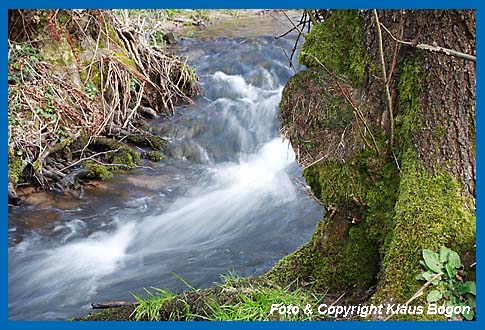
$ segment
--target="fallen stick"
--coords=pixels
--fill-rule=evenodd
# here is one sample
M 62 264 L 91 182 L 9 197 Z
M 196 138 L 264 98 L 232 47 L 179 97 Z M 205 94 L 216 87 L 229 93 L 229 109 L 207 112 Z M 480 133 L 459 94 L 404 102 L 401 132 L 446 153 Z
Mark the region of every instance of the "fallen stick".
M 139 304 L 138 302 L 134 302 L 116 301 L 106 301 L 108 302 L 92 303 L 91 305 L 93 309 L 104 309 L 120 307 L 124 306 L 135 305 Z

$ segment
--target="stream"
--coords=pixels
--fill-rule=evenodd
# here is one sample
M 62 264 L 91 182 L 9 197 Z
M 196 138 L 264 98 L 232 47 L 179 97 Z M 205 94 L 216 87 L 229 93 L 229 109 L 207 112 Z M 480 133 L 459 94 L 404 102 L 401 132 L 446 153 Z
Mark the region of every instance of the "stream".
M 293 177 L 301 178 L 301 168 L 297 165 L 292 148 L 279 134 L 278 106 L 284 85 L 294 73 L 283 50 L 290 54 L 296 35 L 276 40 L 274 36 L 288 27 L 267 19 L 259 24 L 250 21 L 236 22 L 229 26 L 179 41 L 173 51 L 188 58 L 188 63 L 196 68 L 203 92 L 191 105 L 180 107 L 171 121 L 155 120 L 151 123 L 153 130 L 170 140 L 168 160 L 157 163 L 147 162 L 141 167 L 85 190 L 83 196 L 60 196 L 53 198 L 40 194 L 34 204 L 9 209 L 8 290 L 8 319 L 34 320 L 45 319 L 64 319 L 89 313 L 93 302 L 119 300 L 134 301 L 133 294 L 142 294 L 152 287 L 168 289 L 178 292 L 187 289 L 174 272 L 196 288 L 209 287 L 223 275 L 233 272 L 240 276 L 258 275 L 268 270 L 277 261 L 309 240 L 316 224 L 322 218 L 322 208 L 307 195 Z

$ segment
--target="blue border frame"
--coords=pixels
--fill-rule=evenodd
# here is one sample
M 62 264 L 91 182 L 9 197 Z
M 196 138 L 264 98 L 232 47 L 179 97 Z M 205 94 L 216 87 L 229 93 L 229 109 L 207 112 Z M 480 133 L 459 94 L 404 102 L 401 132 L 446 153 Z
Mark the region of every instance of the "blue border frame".
M 165 1 L 143 0 L 134 1 L 120 0 L 91 1 L 67 0 L 17 0 L 9 3 L 5 0 L 0 3 L 3 41 L 0 47 L 3 54 L 7 53 L 8 26 L 7 17 L 7 9 L 12 8 L 125 8 L 173 8 L 177 9 L 190 8 L 250 9 L 254 8 L 281 9 L 298 7 L 303 8 L 355 8 L 364 9 L 371 8 L 394 9 L 402 8 L 425 9 L 477 9 L 477 54 L 481 54 L 483 43 L 481 38 L 485 17 L 482 13 L 484 5 L 482 1 L 476 0 L 461 1 L 445 0 L 415 0 L 386 2 L 374 0 L 363 1 L 341 0 L 337 1 L 293 0 L 234 0 L 230 2 L 226 0 L 201 1 L 191 0 L 171 0 Z M 305 329 L 314 329 L 318 327 L 340 328 L 345 327 L 360 327 L 377 329 L 391 327 L 401 329 L 412 327 L 421 328 L 440 328 L 444 329 L 467 328 L 476 328 L 484 325 L 482 297 L 479 293 L 477 300 L 477 321 L 473 322 L 365 322 L 359 321 L 337 322 L 188 322 L 79 322 L 45 321 L 8 321 L 8 302 L 8 257 L 6 253 L 1 255 L 1 263 L 3 283 L 0 287 L 3 299 L 6 303 L 0 312 L 0 326 L 10 329 L 21 329 L 25 328 L 34 329 L 45 327 L 62 329 L 67 328 L 77 329 L 88 327 L 96 329 L 117 328 L 154 328 L 167 327 L 171 329 L 185 329 L 192 327 L 200 329 L 213 328 L 258 328 L 265 327 L 276 328 L 287 327 Z M 0 156 L 3 174 L 0 178 L 0 185 L 3 186 L 2 195 L 5 202 L 0 204 L 4 233 L 0 239 L 6 249 L 8 245 L 7 230 L 8 223 L 7 219 L 8 211 L 7 201 L 8 151 L 8 121 L 7 72 L 7 57 L 2 56 L 1 61 L 3 76 L 1 93 L 5 103 L 5 109 L 1 112 L 0 129 L 3 142 L 0 148 Z M 483 150 L 482 145 L 483 135 L 481 127 L 485 125 L 483 116 L 478 110 L 476 116 L 477 134 L 476 138 L 477 146 L 477 219 L 482 218 L 482 191 L 481 168 Z M 477 277 L 478 287 L 481 288 L 481 257 L 481 253 L 477 253 Z M 483 103 L 480 91 L 481 84 L 477 83 L 477 110 Z M 480 242 L 481 221 L 477 220 L 477 242 Z M 477 60 L 477 77 L 482 77 L 482 65 Z

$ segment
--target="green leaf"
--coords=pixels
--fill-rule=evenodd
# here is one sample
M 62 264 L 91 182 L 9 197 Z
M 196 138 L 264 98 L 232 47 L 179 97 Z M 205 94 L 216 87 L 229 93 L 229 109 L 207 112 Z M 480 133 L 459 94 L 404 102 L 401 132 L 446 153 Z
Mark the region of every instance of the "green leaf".
M 439 259 L 438 254 L 428 249 L 424 249 L 422 252 L 423 258 L 426 265 L 429 269 L 437 273 L 441 272 L 442 265 L 439 261 Z
M 456 292 L 461 295 L 466 294 L 471 294 L 476 296 L 476 286 L 475 282 L 470 281 L 466 281 L 468 282 L 457 284 Z
M 446 273 L 449 279 L 454 279 L 456 277 L 457 273 L 457 272 L 456 268 L 449 264 L 446 264 L 445 267 Z
M 462 315 L 466 320 L 471 321 L 473 320 L 475 314 L 472 308 L 469 312 L 465 310 L 465 311 L 462 312 Z
M 451 251 L 451 250 L 444 246 L 441 246 L 439 250 L 439 259 L 441 263 L 445 263 L 447 260 L 448 256 Z
M 429 292 L 427 296 L 427 302 L 434 302 L 439 301 L 442 297 L 443 296 L 441 292 L 437 290 L 433 290 Z
M 466 302 L 468 306 L 472 306 L 470 307 L 474 308 L 476 307 L 476 295 L 475 295 L 468 293 L 464 295 L 467 300 Z
M 461 263 L 460 256 L 454 251 L 450 250 L 447 259 L 448 264 L 455 268 L 459 268 L 461 267 Z
M 426 271 L 416 276 L 416 280 L 421 280 L 428 281 L 434 277 L 435 275 L 436 277 L 436 273 L 430 271 Z M 434 281 L 433 284 L 436 284 L 436 281 Z M 438 280 L 439 282 L 439 279 Z
M 19 151 L 18 149 L 16 153 L 18 156 L 22 156 L 23 154 L 23 150 L 19 149 Z

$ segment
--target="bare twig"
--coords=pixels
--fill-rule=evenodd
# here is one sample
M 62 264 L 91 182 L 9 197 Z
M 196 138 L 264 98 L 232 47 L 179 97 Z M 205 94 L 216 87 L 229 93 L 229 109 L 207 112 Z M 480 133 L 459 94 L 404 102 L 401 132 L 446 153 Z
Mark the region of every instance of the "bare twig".
M 345 292 L 341 294 L 330 306 L 333 306 L 337 304 L 346 294 Z
M 425 289 L 432 283 L 437 279 L 441 277 L 441 276 L 445 274 L 442 271 L 434 276 L 429 280 L 404 304 L 404 306 L 407 306 L 413 301 L 422 295 Z M 396 312 L 394 311 L 384 320 L 386 321 L 396 314 Z
M 90 160 L 97 161 L 93 158 L 103 155 L 119 151 L 120 148 L 117 148 L 117 149 L 100 152 L 97 153 L 87 157 L 82 158 L 74 162 L 67 166 L 66 166 L 60 170 L 62 172 L 67 169 L 72 167 L 82 162 L 88 160 Z M 116 164 L 104 164 L 103 162 L 103 165 L 118 165 Z
M 414 48 L 440 53 L 460 58 L 471 61 L 476 62 L 476 57 L 472 55 L 461 52 L 451 49 L 439 46 L 435 43 L 432 45 L 425 44 L 414 42 L 400 40 L 395 37 L 381 22 L 380 26 L 390 35 L 393 40 L 402 44 L 408 45 Z
M 307 185 L 301 180 L 295 176 L 292 176 L 292 177 L 296 183 L 297 183 L 302 187 L 303 187 L 305 193 L 316 202 L 320 205 L 323 206 L 324 206 L 322 202 L 318 199 Z
M 295 23 L 288 15 L 284 10 L 282 11 L 285 16 L 286 16 L 289 21 L 293 26 L 293 28 L 297 30 L 301 36 L 305 37 L 305 34 L 304 33 Z
M 390 127 L 388 150 L 389 154 L 392 152 L 394 137 L 394 120 L 392 100 L 390 93 L 389 84 L 389 80 L 387 79 L 387 75 L 385 62 L 383 48 L 382 34 L 380 26 L 379 17 L 376 9 L 374 9 L 373 12 L 376 20 L 377 32 L 379 48 L 379 52 L 382 68 L 382 76 L 384 84 L 386 95 L 389 115 Z
M 318 23 L 314 15 L 313 14 L 312 10 L 306 10 L 306 11 L 308 14 L 312 23 L 314 26 L 318 24 Z

